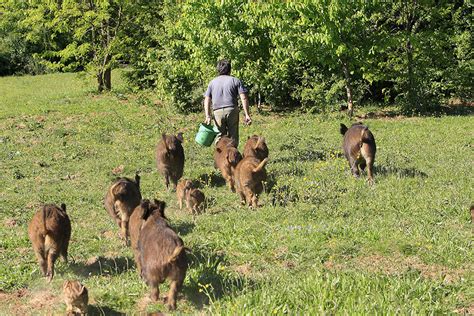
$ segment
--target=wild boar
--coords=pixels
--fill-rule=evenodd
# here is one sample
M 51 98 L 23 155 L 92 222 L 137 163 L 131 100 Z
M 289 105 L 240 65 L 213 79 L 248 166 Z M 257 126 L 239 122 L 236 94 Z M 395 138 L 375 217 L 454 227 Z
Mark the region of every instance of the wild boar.
M 140 183 L 140 177 L 137 173 L 134 181 L 125 177 L 116 179 L 107 191 L 104 202 L 104 206 L 109 214 L 116 222 L 121 229 L 121 235 L 125 243 L 128 244 L 129 233 L 128 226 L 129 218 L 135 208 L 141 202 Z
M 222 137 L 218 142 L 215 149 L 214 154 L 214 166 L 219 169 L 228 186 L 232 192 L 235 192 L 234 172 L 237 165 L 242 159 L 242 156 L 239 152 L 230 138 L 226 137 Z
M 252 135 L 254 136 L 249 137 L 244 147 L 243 156 L 244 157 L 249 157 L 251 156 L 256 158 L 260 160 L 261 161 L 269 156 L 269 151 L 264 137 L 256 135 Z
M 179 206 L 180 209 L 182 209 L 183 203 L 186 199 L 186 193 L 188 189 L 194 188 L 193 182 L 191 180 L 187 179 L 183 179 L 179 181 L 179 182 L 176 189 L 176 193 Z
M 87 314 L 88 302 L 88 292 L 87 288 L 78 281 L 66 280 L 63 285 L 63 290 L 65 302 L 67 306 L 66 313 L 67 311 L 67 315 L 83 315 Z
M 155 200 L 155 203 L 150 203 L 143 215 L 145 222 L 140 230 L 138 242 L 139 257 L 142 277 L 151 289 L 151 298 L 156 302 L 159 298 L 159 285 L 167 279 L 171 282 L 166 304 L 171 309 L 176 309 L 176 301 L 177 293 L 184 281 L 188 265 L 185 249 L 183 242 L 173 229 L 168 224 L 164 214 L 165 202 Z
M 355 123 L 348 129 L 342 122 L 340 125 L 340 132 L 343 136 L 343 148 L 344 154 L 349 163 L 350 168 L 352 173 L 355 177 L 359 177 L 360 173 L 360 170 L 364 170 L 367 166 L 369 183 L 373 183 L 373 175 L 374 171 L 373 168 L 375 160 L 376 148 L 375 139 L 368 127 L 359 123 Z
M 236 168 L 235 173 L 236 190 L 240 195 L 243 206 L 247 203 L 249 207 L 258 208 L 258 195 L 263 192 L 263 181 L 266 181 L 267 175 L 265 167 L 268 161 L 268 157 L 261 161 L 253 156 L 245 156 L 239 163 Z
M 178 133 L 178 136 L 162 134 L 162 138 L 159 142 L 156 149 L 157 169 L 165 178 L 166 186 L 169 190 L 170 180 L 173 185 L 173 189 L 176 189 L 177 183 L 183 174 L 185 157 L 182 145 L 183 139 L 182 133 Z
M 67 264 L 67 257 L 69 242 L 71 234 L 71 225 L 70 220 L 66 212 L 66 205 L 63 203 L 60 208 L 52 204 L 44 205 L 42 209 L 35 213 L 28 227 L 28 234 L 33 246 L 34 251 L 40 266 L 43 275 L 47 277 L 49 283 L 54 275 L 54 264 L 59 254 Z

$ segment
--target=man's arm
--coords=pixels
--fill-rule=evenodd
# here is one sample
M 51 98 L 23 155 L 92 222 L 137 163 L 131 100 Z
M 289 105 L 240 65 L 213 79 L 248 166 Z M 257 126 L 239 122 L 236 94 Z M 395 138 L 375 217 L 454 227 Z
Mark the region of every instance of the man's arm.
M 211 98 L 206 96 L 204 100 L 205 119 L 205 124 L 208 124 L 208 126 L 211 122 Z
M 250 125 L 252 121 L 249 114 L 249 102 L 247 94 L 243 93 L 241 93 L 240 96 L 242 103 L 243 108 L 245 117 L 244 123 L 247 125 Z

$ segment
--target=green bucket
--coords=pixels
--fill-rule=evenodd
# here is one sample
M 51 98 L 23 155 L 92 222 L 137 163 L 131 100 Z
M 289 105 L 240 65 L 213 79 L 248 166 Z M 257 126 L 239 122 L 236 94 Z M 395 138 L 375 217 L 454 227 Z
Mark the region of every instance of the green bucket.
M 203 123 L 201 123 L 195 138 L 195 141 L 199 144 L 207 147 L 211 146 L 212 143 L 217 135 L 220 133 L 217 127 L 213 127 L 212 125 L 208 125 Z

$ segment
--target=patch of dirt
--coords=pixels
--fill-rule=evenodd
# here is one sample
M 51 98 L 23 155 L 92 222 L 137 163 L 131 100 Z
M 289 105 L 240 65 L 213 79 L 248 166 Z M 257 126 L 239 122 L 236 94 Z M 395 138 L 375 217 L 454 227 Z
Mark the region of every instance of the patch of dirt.
M 4 222 L 4 225 L 7 227 L 16 227 L 18 224 L 16 219 L 12 218 L 8 219 L 7 218 Z
M 102 233 L 102 236 L 108 239 L 115 239 L 116 237 L 116 233 L 113 231 L 106 231 Z
M 33 291 L 26 289 L 20 289 L 17 291 L 12 293 L 0 292 L 0 313 L 6 312 L 13 315 L 28 315 L 35 311 L 36 313 L 41 312 L 41 314 L 53 314 L 58 308 L 62 301 L 61 296 L 57 296 L 47 289 Z
M 248 276 L 252 273 L 252 269 L 250 264 L 246 263 L 247 264 L 240 265 L 234 268 L 235 271 L 240 274 L 244 276 Z
M 337 270 L 352 269 L 384 274 L 389 275 L 399 275 L 411 270 L 419 271 L 422 277 L 428 279 L 442 279 L 446 283 L 453 283 L 458 281 L 473 267 L 466 267 L 458 269 L 453 269 L 437 264 L 425 264 L 417 256 L 406 257 L 400 254 L 396 254 L 393 256 L 385 256 L 378 254 L 373 254 L 373 255 L 357 257 L 343 263 L 337 263 L 330 261 L 324 263 L 325 268 L 331 270 Z
M 122 173 L 124 169 L 124 165 L 120 165 L 118 166 L 112 170 L 112 173 L 115 175 L 121 174 Z
M 456 313 L 464 315 L 474 315 L 474 304 L 467 307 L 465 307 L 454 310 L 453 312 Z

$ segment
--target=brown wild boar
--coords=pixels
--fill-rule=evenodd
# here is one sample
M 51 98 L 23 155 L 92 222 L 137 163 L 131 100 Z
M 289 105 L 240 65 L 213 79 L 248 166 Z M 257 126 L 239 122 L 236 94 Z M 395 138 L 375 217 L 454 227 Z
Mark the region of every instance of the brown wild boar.
M 138 243 L 139 257 L 142 277 L 151 289 L 151 299 L 155 301 L 159 300 L 159 285 L 167 279 L 171 281 L 169 293 L 166 299 L 169 309 L 175 309 L 177 293 L 184 281 L 188 264 L 184 245 L 182 239 L 170 228 L 164 215 L 165 202 L 155 200 L 155 203 L 150 203 L 143 217 L 145 221 L 140 231 Z
M 76 280 L 74 281 L 66 280 L 63 285 L 63 289 L 65 302 L 67 306 L 66 313 L 67 311 L 67 315 L 83 315 L 87 314 L 88 302 L 88 291 L 86 287 Z
M 186 191 L 186 206 L 189 212 L 190 212 L 194 215 L 193 216 L 202 212 L 205 210 L 206 206 L 204 193 L 198 189 L 194 188 L 191 188 Z
M 129 218 L 135 208 L 141 202 L 140 183 L 140 177 L 137 173 L 134 181 L 125 177 L 116 179 L 107 191 L 104 202 L 105 207 L 110 216 L 115 220 L 117 224 L 121 229 L 121 235 L 127 245 L 129 236 L 128 227 Z
M 258 195 L 263 192 L 263 181 L 266 181 L 267 175 L 265 168 L 268 158 L 263 159 L 262 161 L 252 156 L 245 156 L 239 163 L 235 171 L 235 176 L 236 190 L 240 195 L 243 206 L 247 203 L 249 207 L 258 208 Z
M 364 170 L 367 166 L 368 174 L 368 179 L 370 183 L 373 183 L 373 167 L 375 159 L 376 149 L 375 139 L 368 127 L 359 123 L 355 123 L 348 129 L 342 122 L 340 125 L 340 132 L 343 136 L 343 148 L 344 154 L 349 163 L 351 171 L 354 176 L 359 177 L 360 173 L 359 169 Z
M 182 146 L 183 138 L 182 133 L 178 133 L 178 136 L 162 134 L 162 138 L 159 142 L 156 149 L 157 169 L 165 178 L 166 187 L 169 189 L 170 179 L 174 189 L 176 189 L 177 181 L 182 177 L 183 173 L 185 157 L 184 154 L 184 150 Z
M 262 160 L 268 157 L 269 153 L 269 151 L 266 143 L 265 138 L 257 135 L 252 135 L 254 136 L 249 137 L 244 147 L 243 156 L 244 157 L 252 156 L 260 160 Z
M 33 246 L 34 251 L 40 266 L 43 275 L 46 276 L 49 283 L 54 275 L 54 264 L 59 254 L 67 264 L 67 257 L 69 242 L 71 234 L 71 225 L 70 220 L 66 212 L 66 205 L 63 203 L 60 208 L 52 204 L 44 205 L 42 209 L 35 213 L 28 227 L 28 234 Z
M 237 165 L 242 159 L 241 155 L 230 138 L 226 137 L 222 137 L 218 142 L 215 149 L 214 154 L 214 164 L 217 169 L 219 169 L 228 186 L 232 192 L 235 192 L 235 184 L 233 176 L 235 169 Z
M 179 204 L 179 208 L 182 209 L 183 203 L 186 199 L 186 191 L 189 189 L 193 188 L 194 186 L 192 181 L 188 179 L 183 179 L 178 182 L 178 184 L 176 190 L 177 199 Z

